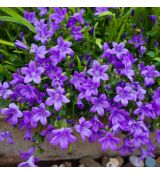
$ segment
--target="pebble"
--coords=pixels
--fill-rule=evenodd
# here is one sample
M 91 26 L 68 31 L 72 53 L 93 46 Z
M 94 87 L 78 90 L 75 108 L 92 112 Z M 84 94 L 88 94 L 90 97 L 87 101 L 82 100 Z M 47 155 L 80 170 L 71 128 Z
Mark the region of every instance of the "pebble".
M 81 164 L 84 164 L 85 167 L 102 167 L 102 165 L 100 164 L 91 157 L 85 156 L 87 157 L 82 158 L 80 161 Z
M 52 167 L 58 167 L 58 165 L 56 164 L 54 165 L 50 166 Z
M 85 165 L 84 164 L 80 164 L 79 167 L 85 167 Z
M 65 161 L 64 164 L 66 167 L 72 167 L 72 163 L 69 161 Z
M 109 160 L 110 159 L 106 156 L 102 157 L 101 165 L 102 164 L 105 168 L 107 164 Z
M 66 165 L 64 164 L 60 164 L 59 167 L 66 167 Z
M 109 160 L 107 164 L 106 163 L 106 167 L 120 167 L 123 163 L 124 162 L 123 159 L 117 158 L 109 158 Z
M 144 167 L 144 161 L 143 160 L 139 160 L 139 157 L 135 156 L 130 156 L 129 159 L 130 163 L 135 167 Z
M 156 162 L 158 167 L 160 167 L 160 157 L 157 157 Z
M 145 160 L 145 166 L 148 167 L 156 167 L 156 160 L 152 157 L 147 157 Z
M 117 157 L 117 158 L 119 161 L 119 167 L 121 167 L 123 165 L 124 161 L 125 160 L 121 157 Z

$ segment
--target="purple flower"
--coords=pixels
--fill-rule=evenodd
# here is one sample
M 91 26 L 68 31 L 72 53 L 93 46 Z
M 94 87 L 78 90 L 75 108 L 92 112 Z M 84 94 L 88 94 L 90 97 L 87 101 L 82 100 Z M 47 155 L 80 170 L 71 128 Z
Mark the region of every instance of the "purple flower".
M 24 11 L 24 18 L 31 23 L 35 23 L 34 22 L 38 20 L 35 18 L 35 12 L 32 12 Z
M 41 133 L 42 136 L 46 136 L 45 137 L 49 142 L 51 140 L 52 136 L 52 132 L 55 128 L 54 129 L 53 125 L 49 124 L 47 127 L 47 129 L 43 130 Z
M 90 121 L 92 125 L 92 129 L 94 132 L 98 132 L 100 129 L 100 128 L 104 129 L 104 124 L 100 121 L 96 115 L 95 114 L 94 119 L 93 117 Z
M 34 36 L 34 39 L 37 41 L 41 41 L 42 44 L 46 44 L 49 38 L 51 38 L 56 31 L 58 29 L 60 28 L 58 27 L 61 27 L 53 22 L 51 22 L 47 24 L 45 24 L 45 20 L 43 19 L 39 20 L 41 21 L 37 21 L 34 23 L 36 31 L 37 34 Z M 50 29 L 47 28 L 51 27 L 50 28 Z
M 80 26 L 75 26 L 77 27 L 72 27 L 71 30 L 71 34 L 75 40 L 76 41 L 81 41 L 83 38 L 82 32 L 80 31 L 82 31 L 82 27 Z
M 158 87 L 157 90 L 154 91 L 154 94 L 152 98 L 153 100 L 153 105 L 152 105 L 155 111 L 159 116 L 160 114 L 160 87 Z
M 152 104 L 148 104 L 150 103 L 143 105 L 142 102 L 137 102 L 138 107 L 135 111 L 134 109 L 134 114 L 137 115 L 139 115 L 139 119 L 142 120 L 146 117 L 145 116 L 153 119 L 156 118 L 156 115 L 152 106 Z
M 145 52 L 146 54 L 146 50 L 147 50 L 145 46 L 140 46 L 140 50 L 139 50 L 141 58 Z
M 133 89 L 136 89 L 137 92 L 136 93 L 137 99 L 142 100 L 144 100 L 146 92 L 146 90 L 141 87 L 143 86 L 140 86 L 139 82 L 134 82 L 132 85 Z
M 83 141 L 85 141 L 85 137 L 89 137 L 93 134 L 92 133 L 90 129 L 92 125 L 90 121 L 86 121 L 84 117 L 81 117 L 79 120 L 79 124 L 76 124 L 75 127 L 76 132 L 80 133 L 81 136 Z
M 27 152 L 20 152 L 20 157 L 24 160 L 28 160 L 35 152 L 35 147 L 31 147 Z
M 112 49 L 111 49 L 110 53 L 115 54 L 119 60 L 123 55 L 125 55 L 129 52 L 128 49 L 123 48 L 125 47 L 125 43 L 123 42 L 119 43 L 119 44 L 115 42 L 112 43 L 112 44 L 114 48 Z
M 128 40 L 129 45 L 130 44 L 132 44 L 137 48 L 138 48 L 146 43 L 145 42 L 143 39 L 143 35 L 141 33 L 138 35 L 133 35 L 132 39 Z
M 51 144 L 54 145 L 59 145 L 61 149 L 67 149 L 70 143 L 72 142 L 76 142 L 76 138 L 72 133 L 72 132 L 71 128 L 60 128 L 62 129 L 58 129 L 52 130 L 52 137 L 50 141 Z
M 137 136 L 143 134 L 143 133 L 147 133 L 148 135 L 148 130 L 143 121 L 138 121 L 130 120 L 127 125 L 128 125 L 126 128 L 127 131 L 130 131 L 128 132 L 134 136 Z
M 55 7 L 54 9 L 54 13 L 50 15 L 50 18 L 54 20 L 55 20 L 55 24 L 59 24 L 60 23 L 64 20 L 67 13 L 67 8 L 64 8 L 60 9 L 59 7 Z
M 127 86 L 123 88 L 119 86 L 117 86 L 116 89 L 117 94 L 114 99 L 114 102 L 122 102 L 120 103 L 124 106 L 127 106 L 128 105 L 128 101 L 130 100 L 134 100 L 135 98 L 133 94 L 131 94 L 132 90 L 133 89 L 129 86 Z
M 92 69 L 89 69 L 87 72 L 91 75 L 93 76 L 93 80 L 98 81 L 102 80 L 100 79 L 104 80 L 108 80 L 108 75 L 105 73 L 108 69 L 108 65 L 100 65 L 98 61 L 94 60 Z
M 149 15 L 149 19 L 154 23 L 156 23 L 157 19 L 157 16 L 155 15 Z
M 14 86 L 14 90 L 12 95 L 11 96 L 13 100 L 18 100 L 19 103 L 25 102 L 29 104 L 29 105 L 33 105 L 35 102 L 40 103 L 41 103 L 43 98 L 44 98 L 45 94 L 46 93 L 40 92 L 34 87 L 29 84 L 18 84 Z
M 74 75 L 72 75 L 72 77 L 70 81 L 70 83 L 72 83 L 75 87 L 76 89 L 80 89 L 80 88 L 85 81 L 86 83 L 86 73 L 85 72 L 81 72 L 79 73 L 76 71 L 74 71 Z
M 101 129 L 101 130 L 96 131 L 98 132 L 94 132 L 92 129 L 92 134 L 89 138 L 90 143 L 91 142 L 95 142 L 96 140 L 105 136 L 106 132 L 105 130 Z
M 88 78 L 86 82 L 86 83 L 83 84 L 84 89 L 86 90 L 85 94 L 86 98 L 87 98 L 89 99 L 93 93 L 93 95 L 98 95 L 98 87 L 100 86 L 100 82 L 94 81 L 96 80 L 92 80 L 91 78 Z
M 56 87 L 60 86 L 63 87 L 64 80 L 65 82 L 67 79 L 68 78 L 64 75 L 63 75 L 61 70 L 59 70 L 53 75 L 52 75 L 51 79 L 52 77 L 52 85 L 51 83 L 52 87 Z
M 24 67 L 24 68 L 21 69 L 21 72 L 26 75 L 25 76 L 24 82 L 26 83 L 30 83 L 29 82 L 33 81 L 37 84 L 40 84 L 41 80 L 41 77 L 40 77 L 43 72 L 45 71 L 43 67 L 39 67 L 37 68 L 35 63 L 34 61 L 30 61 L 29 66 L 29 68 Z
M 40 11 L 39 15 L 42 16 L 46 15 L 48 12 L 48 8 L 46 7 L 38 7 L 36 8 Z
M 12 91 L 7 88 L 9 88 L 9 84 L 6 82 L 3 83 L 3 85 L 0 81 L 0 97 L 2 97 L 5 101 L 13 92 Z
M 36 161 L 33 155 L 31 156 L 30 156 L 28 160 L 25 162 L 20 163 L 18 166 L 19 167 L 38 167 L 35 163 Z
M 62 68 L 58 67 L 56 67 L 52 65 L 53 66 L 49 66 L 46 71 L 47 76 L 51 79 L 53 79 L 54 78 L 56 73 L 59 72 L 57 73 L 62 73 Z
M 23 115 L 21 111 L 20 111 L 18 106 L 17 106 L 13 103 L 12 102 L 9 106 L 9 108 L 5 108 L 1 110 L 1 114 L 7 116 L 7 119 L 6 117 L 5 121 L 11 123 L 9 124 L 13 125 L 18 123 L 18 118 L 21 118 Z
M 125 131 L 127 124 L 128 123 L 130 119 L 130 115 L 129 114 L 126 110 L 122 109 L 118 109 L 117 107 L 114 107 L 110 109 L 110 114 L 108 120 L 109 118 L 109 123 L 112 128 L 114 128 L 115 132 L 116 130 L 121 129 Z M 117 127 L 115 131 L 115 127 L 115 126 Z
M 0 142 L 6 139 L 7 140 L 7 144 L 14 144 L 14 141 L 10 131 L 6 131 L 4 132 L 0 132 Z
M 30 128 L 36 128 L 37 126 L 37 121 L 36 123 L 33 119 L 33 113 L 30 111 L 23 111 L 23 119 L 24 120 L 20 121 L 20 125 L 18 126 L 22 129 L 25 128 L 29 129 Z
M 129 64 L 127 64 L 126 67 L 120 70 L 120 74 L 123 75 L 127 76 L 130 80 L 131 81 L 133 81 L 133 76 L 134 78 L 135 74 L 134 70 L 132 70 L 132 66 Z
M 132 142 L 134 145 L 134 147 L 139 148 L 143 146 L 141 145 L 148 145 L 149 143 L 149 134 L 145 132 L 143 133 L 142 133 L 138 135 L 134 135 L 134 139 L 133 137 Z
M 107 98 L 105 94 L 102 94 L 98 97 L 93 97 L 91 98 L 91 102 L 93 105 L 91 109 L 90 108 L 90 112 L 94 113 L 95 112 L 96 112 L 101 116 L 105 115 L 104 114 L 104 109 L 108 108 L 110 105 L 108 101 L 107 102 Z
M 31 51 L 31 53 L 35 53 L 37 58 L 41 58 L 42 59 L 46 57 L 44 56 L 48 53 L 46 49 L 46 46 L 42 46 L 38 47 L 36 44 L 32 44 L 31 47 L 30 53 Z
M 126 137 L 124 140 L 123 144 L 120 149 L 123 156 L 127 155 L 128 153 L 132 153 L 133 152 L 135 148 L 129 137 Z
M 57 45 L 53 48 L 60 51 L 60 54 L 61 58 L 65 59 L 63 58 L 65 58 L 67 54 L 73 56 L 74 56 L 74 52 L 73 51 L 70 47 L 71 47 L 72 43 L 68 41 L 64 41 L 64 39 L 62 37 L 58 37 L 57 43 L 59 44 Z
M 142 148 L 141 151 L 141 156 L 139 158 L 140 160 L 144 160 L 145 158 L 149 156 L 150 157 L 155 157 L 155 156 L 151 151 L 151 150 L 146 149 Z
M 18 83 L 23 83 L 24 81 L 24 79 L 22 75 L 21 77 L 20 70 L 18 70 L 17 73 L 13 73 L 12 76 L 13 78 L 10 82 L 11 85 L 16 85 Z
M 46 111 L 46 107 L 44 103 L 41 103 L 39 107 L 40 108 L 34 107 L 32 108 L 33 116 L 33 121 L 37 122 L 40 121 L 42 125 L 46 125 L 47 123 L 47 119 L 51 114 L 47 109 Z
M 101 57 L 104 58 L 106 58 L 110 56 L 110 53 L 111 49 L 109 47 L 108 43 L 106 41 L 103 46 L 103 53 Z
M 120 139 L 115 137 L 114 136 L 111 132 L 108 132 L 105 137 L 99 139 L 99 143 L 102 144 L 102 151 L 105 151 L 110 148 L 111 149 L 115 151 L 117 150 L 117 146 L 116 146 L 119 142 L 120 144 Z
M 62 108 L 62 103 L 69 103 L 70 101 L 64 94 L 63 96 L 64 92 L 64 89 L 60 87 L 59 87 L 55 90 L 51 89 L 47 89 L 47 92 L 50 97 L 45 101 L 47 102 L 45 102 L 47 106 L 51 106 L 54 105 L 55 110 L 58 111 Z
M 154 83 L 154 79 L 155 77 L 159 77 L 160 75 L 160 71 L 159 73 L 156 69 L 155 71 L 155 66 L 153 65 L 149 66 L 145 66 L 144 63 L 140 63 L 142 64 L 139 64 L 139 68 L 142 76 L 144 77 L 145 85 L 148 86 L 152 86 Z
M 93 15 L 100 15 L 100 14 L 105 12 L 109 10 L 109 8 L 107 7 L 96 7 L 96 13 Z
M 68 20 L 66 27 L 67 28 L 69 28 L 74 27 L 77 21 L 76 18 L 70 17 Z
M 78 13 L 74 13 L 74 15 L 70 17 L 73 18 L 79 22 L 80 24 L 84 24 L 83 13 L 84 15 L 85 11 L 84 9 L 81 9 L 79 13 L 77 12 Z
M 25 44 L 19 40 L 16 40 L 15 45 L 17 47 L 21 49 L 28 50 L 29 50 L 29 47 Z

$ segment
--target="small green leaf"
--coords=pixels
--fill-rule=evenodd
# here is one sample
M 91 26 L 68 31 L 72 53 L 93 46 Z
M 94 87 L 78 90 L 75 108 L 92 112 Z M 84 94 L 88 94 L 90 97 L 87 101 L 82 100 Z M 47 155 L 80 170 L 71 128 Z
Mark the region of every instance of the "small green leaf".
M 102 39 L 98 38 L 96 38 L 95 43 L 100 47 L 98 48 L 102 49 L 102 43 L 101 45 Z
M 40 134 L 36 132 L 34 136 L 35 142 L 37 144 L 41 144 L 44 140 L 44 139 Z
M 82 69 L 81 62 L 78 56 L 76 54 L 76 58 L 78 65 L 78 70 L 81 71 Z
M 157 57 L 152 60 L 154 60 L 160 62 L 160 57 Z
M 0 44 L 6 45 L 14 47 L 15 46 L 14 43 L 6 41 L 0 39 Z
M 10 65 L 7 65 L 4 67 L 11 71 L 16 72 L 17 69 L 14 67 Z
M 156 58 L 154 57 L 156 56 L 154 51 L 149 51 L 145 54 L 152 58 Z
M 60 110 L 59 115 L 61 116 L 65 116 L 66 115 L 66 111 L 67 110 L 64 109 Z
M 115 14 L 109 11 L 107 11 L 102 13 L 97 17 L 108 16 L 115 16 Z

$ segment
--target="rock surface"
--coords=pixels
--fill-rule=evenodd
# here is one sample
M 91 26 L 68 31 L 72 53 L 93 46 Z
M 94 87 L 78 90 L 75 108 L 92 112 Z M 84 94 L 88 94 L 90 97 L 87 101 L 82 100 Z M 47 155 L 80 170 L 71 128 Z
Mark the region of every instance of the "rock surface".
M 145 160 L 145 166 L 148 167 L 156 167 L 156 160 L 155 159 L 151 157 L 147 157 Z
M 82 164 L 87 167 L 102 167 L 102 165 L 100 164 L 92 158 L 90 157 L 85 157 L 81 159 L 80 162 Z
M 62 150 L 56 146 L 52 146 L 51 144 L 46 141 L 42 144 L 42 148 L 46 151 L 40 157 L 42 161 L 47 161 L 68 160 L 75 160 L 83 158 L 85 156 L 90 156 L 94 158 L 95 159 L 103 157 L 105 152 L 101 151 L 101 146 L 97 143 L 83 142 L 81 138 L 78 134 L 75 134 L 77 138 L 77 142 L 73 144 L 72 154 L 67 151 L 68 150 L 64 151 Z M 0 126 L 1 130 L 8 130 L 8 127 L 12 133 L 15 143 L 16 144 L 10 145 L 6 145 L 6 143 L 1 141 L 0 146 L 0 166 L 4 166 L 7 164 L 17 164 L 22 161 L 19 157 L 19 152 L 28 150 L 32 145 L 29 141 L 24 141 L 24 132 L 19 130 L 20 129 L 12 128 L 6 124 L 2 123 Z M 152 134 L 151 137 L 155 146 L 156 153 L 159 154 L 160 152 L 160 144 L 157 144 L 154 134 Z M 108 150 L 105 154 L 106 155 L 110 157 L 114 157 L 115 156 L 120 155 L 120 153 L 114 151 Z M 134 152 L 134 155 L 138 155 L 141 153 L 137 152 Z
M 135 167 L 144 167 L 144 161 L 139 159 L 139 157 L 135 156 L 130 156 L 129 159 L 130 163 Z

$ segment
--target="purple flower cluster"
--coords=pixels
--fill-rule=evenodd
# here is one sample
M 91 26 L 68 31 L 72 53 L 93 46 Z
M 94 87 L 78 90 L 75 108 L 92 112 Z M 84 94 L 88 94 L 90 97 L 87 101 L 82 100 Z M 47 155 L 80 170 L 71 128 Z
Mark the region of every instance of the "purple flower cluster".
M 30 56 L 30 62 L 12 74 L 12 80 L 9 82 L 0 83 L 0 97 L 10 102 L 9 107 L 1 109 L 1 113 L 4 117 L 4 121 L 15 127 L 25 131 L 24 139 L 37 143 L 34 131 L 37 127 L 42 129 L 39 137 L 45 139 L 52 145 L 57 145 L 62 149 L 66 149 L 77 140 L 75 132 L 79 134 L 84 142 L 87 138 L 91 142 L 97 141 L 101 144 L 103 152 L 109 149 L 116 151 L 120 150 L 124 154 L 140 149 L 143 158 L 148 155 L 153 155 L 155 148 L 150 137 L 151 130 L 155 129 L 158 143 L 160 143 L 160 132 L 158 128 L 152 128 L 153 121 L 160 116 L 160 89 L 157 85 L 157 79 L 160 75 L 160 73 L 154 65 L 145 65 L 142 60 L 142 56 L 146 53 L 145 42 L 142 34 L 133 36 L 128 42 L 123 41 L 119 43 L 114 42 L 110 43 L 103 43 L 102 50 L 98 57 L 92 59 L 89 53 L 85 53 L 85 60 L 78 55 L 75 47 L 75 43 L 83 39 L 82 31 L 85 21 L 83 17 L 86 14 L 84 9 L 74 13 L 70 16 L 67 8 L 60 8 L 56 7 L 47 22 L 46 18 L 48 13 L 48 8 L 38 8 L 40 19 L 36 17 L 36 12 L 24 12 L 24 18 L 34 25 L 36 32 L 34 39 L 34 43 L 28 44 L 17 40 L 15 44 L 16 48 L 24 49 Z M 36 166 L 38 159 L 34 158 L 35 151 L 35 147 L 24 153 L 21 153 L 21 158 L 25 161 L 18 166 Z M 0 135 L 0 141 L 7 139 L 8 143 L 12 143 L 12 138 L 9 132 L 2 132 Z M 96 15 L 106 12 L 109 8 L 96 8 Z M 131 52 L 132 48 L 140 50 L 137 54 Z M 67 32 L 71 34 L 73 37 L 66 39 Z M 66 32 L 60 33 L 61 30 Z M 78 67 L 76 61 L 76 60 L 78 60 Z M 69 122 L 70 118 L 73 122 Z
M 9 88 L 9 84 L 6 82 L 2 83 L 4 84 L 0 83 L 0 97 L 2 97 L 5 101 L 12 93 L 12 92 Z
M 36 148 L 32 147 L 26 152 L 20 152 L 20 156 L 21 158 L 22 159 L 26 161 L 21 163 L 17 166 L 20 167 L 38 167 L 36 166 L 38 165 L 34 164 L 38 162 L 38 159 L 34 157 L 35 149 Z
M 83 38 L 82 30 L 82 26 L 80 26 L 82 25 L 84 24 L 83 14 L 85 13 L 85 10 L 81 9 L 79 13 L 77 12 L 73 14 L 74 15 L 70 17 L 67 24 L 67 28 L 70 28 L 71 30 L 71 34 L 75 40 L 76 41 L 81 41 Z M 78 25 L 80 24 L 82 24 L 80 25 Z

